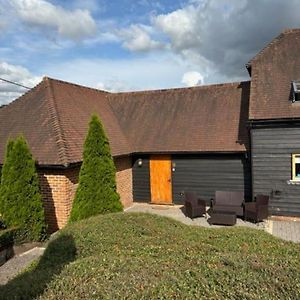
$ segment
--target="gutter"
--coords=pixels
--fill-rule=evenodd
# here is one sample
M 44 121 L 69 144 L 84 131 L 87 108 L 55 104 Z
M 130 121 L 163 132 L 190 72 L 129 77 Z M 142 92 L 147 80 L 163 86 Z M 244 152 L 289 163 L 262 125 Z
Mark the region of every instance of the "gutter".
M 253 128 L 281 127 L 288 127 L 294 125 L 300 126 L 300 118 L 281 118 L 277 119 L 265 119 L 253 120 L 249 120 L 247 123 L 248 127 Z

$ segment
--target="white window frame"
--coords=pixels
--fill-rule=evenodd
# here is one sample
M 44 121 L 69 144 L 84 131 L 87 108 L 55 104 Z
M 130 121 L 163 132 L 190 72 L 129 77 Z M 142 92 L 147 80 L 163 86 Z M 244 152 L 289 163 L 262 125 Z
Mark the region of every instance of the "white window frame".
M 300 181 L 300 177 L 297 177 L 296 174 L 296 162 L 297 158 L 300 159 L 300 154 L 292 154 L 292 180 L 295 181 Z

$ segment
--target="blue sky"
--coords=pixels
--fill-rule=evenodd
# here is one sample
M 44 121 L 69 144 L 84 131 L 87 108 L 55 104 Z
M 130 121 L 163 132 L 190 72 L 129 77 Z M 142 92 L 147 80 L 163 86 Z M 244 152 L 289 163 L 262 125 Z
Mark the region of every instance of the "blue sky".
M 300 20 L 298 12 L 300 0 L 203 0 L 161 1 L 139 0 L 133 1 L 81 0 L 0 0 L 0 77 L 18 82 L 31 87 L 38 83 L 44 75 L 110 91 L 119 91 L 166 88 L 235 81 L 249 79 L 245 65 L 256 53 L 285 28 L 290 27 L 300 27 Z M 8 103 L 25 91 L 23 89 L 0 82 L 0 104 Z

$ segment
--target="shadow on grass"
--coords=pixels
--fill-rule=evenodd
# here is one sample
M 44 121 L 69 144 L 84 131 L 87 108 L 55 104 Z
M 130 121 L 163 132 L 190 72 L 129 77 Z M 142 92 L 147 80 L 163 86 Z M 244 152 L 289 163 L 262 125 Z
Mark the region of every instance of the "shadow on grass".
M 74 240 L 71 235 L 62 234 L 57 238 L 50 242 L 43 255 L 36 265 L 31 266 L 26 272 L 22 273 L 10 281 L 5 285 L 0 287 L 0 299 L 32 299 L 42 294 L 48 284 L 53 278 L 61 272 L 65 265 L 75 260 L 76 254 L 76 249 Z

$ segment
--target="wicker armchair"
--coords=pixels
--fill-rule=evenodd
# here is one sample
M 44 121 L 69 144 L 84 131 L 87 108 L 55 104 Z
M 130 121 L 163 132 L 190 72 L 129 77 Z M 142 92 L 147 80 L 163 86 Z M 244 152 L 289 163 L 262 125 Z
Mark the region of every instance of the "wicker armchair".
M 256 222 L 258 222 L 263 221 L 263 220 L 268 218 L 268 210 L 269 196 L 265 195 L 258 195 L 255 197 L 256 201 L 255 202 L 251 202 L 245 203 L 245 220 L 252 220 Z
M 192 192 L 185 192 L 185 214 L 189 217 L 193 219 L 193 218 L 203 216 L 205 213 L 206 215 L 206 204 L 205 200 L 201 199 L 197 197 L 196 193 Z

